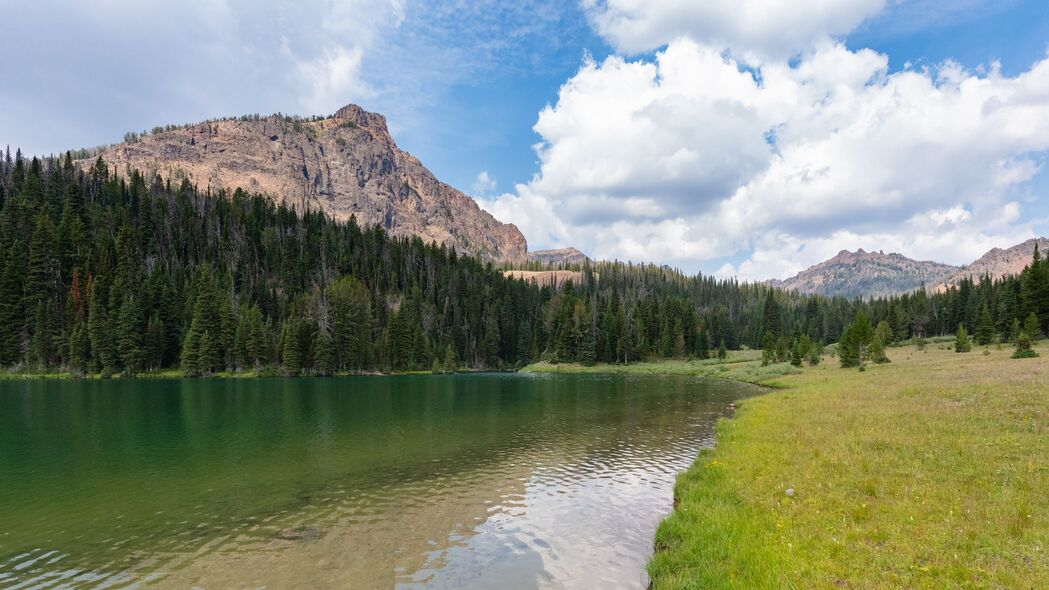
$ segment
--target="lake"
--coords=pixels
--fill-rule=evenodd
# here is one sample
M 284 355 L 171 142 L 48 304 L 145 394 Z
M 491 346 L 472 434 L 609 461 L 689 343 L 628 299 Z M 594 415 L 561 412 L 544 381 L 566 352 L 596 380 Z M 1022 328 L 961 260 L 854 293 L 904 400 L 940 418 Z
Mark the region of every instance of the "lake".
M 712 440 L 713 425 L 734 400 L 759 391 L 750 385 L 691 377 L 498 374 L 307 379 L 60 381 L 0 381 L 0 588 L 156 586 L 178 588 L 537 588 L 643 588 L 657 522 L 671 509 L 674 480 Z

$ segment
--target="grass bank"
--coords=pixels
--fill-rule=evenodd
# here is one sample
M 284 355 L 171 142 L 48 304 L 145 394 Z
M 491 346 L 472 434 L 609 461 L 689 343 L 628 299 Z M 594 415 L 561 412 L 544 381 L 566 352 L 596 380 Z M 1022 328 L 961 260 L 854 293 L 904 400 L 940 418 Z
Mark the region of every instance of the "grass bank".
M 930 588 L 974 587 L 1049 588 L 1049 387 L 1049 346 L 1042 344 L 1039 359 L 1012 360 L 1009 348 L 958 354 L 935 345 L 922 352 L 912 346 L 889 349 L 892 364 L 868 367 L 865 372 L 840 369 L 832 362 L 775 380 L 787 388 L 740 402 L 735 418 L 718 423 L 716 448 L 701 454 L 691 469 L 680 477 L 675 490 L 676 510 L 658 527 L 655 555 L 649 565 L 654 588 Z
M 584 373 L 607 374 L 664 374 L 687 375 L 728 379 L 776 387 L 780 385 L 777 380 L 781 377 L 803 372 L 787 363 L 778 363 L 764 367 L 760 365 L 761 351 L 732 351 L 726 360 L 711 359 L 703 360 L 669 359 L 657 361 L 635 363 L 626 365 L 602 364 L 586 366 L 576 363 L 554 363 L 542 362 L 526 366 L 520 371 L 538 373 Z

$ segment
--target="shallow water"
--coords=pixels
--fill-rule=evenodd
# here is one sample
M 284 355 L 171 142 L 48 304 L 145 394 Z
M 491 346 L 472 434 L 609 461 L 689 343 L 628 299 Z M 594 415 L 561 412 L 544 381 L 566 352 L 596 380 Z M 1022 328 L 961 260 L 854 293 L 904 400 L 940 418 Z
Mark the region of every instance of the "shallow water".
M 713 424 L 731 401 L 754 392 L 756 388 L 730 382 L 681 377 L 563 375 L 460 375 L 427 377 L 356 377 L 325 379 L 78 381 L 0 382 L 0 588 L 151 586 L 181 588 L 395 587 L 478 588 L 640 588 L 647 583 L 644 572 L 657 523 L 671 508 L 674 476 L 689 465 L 700 448 L 710 445 Z

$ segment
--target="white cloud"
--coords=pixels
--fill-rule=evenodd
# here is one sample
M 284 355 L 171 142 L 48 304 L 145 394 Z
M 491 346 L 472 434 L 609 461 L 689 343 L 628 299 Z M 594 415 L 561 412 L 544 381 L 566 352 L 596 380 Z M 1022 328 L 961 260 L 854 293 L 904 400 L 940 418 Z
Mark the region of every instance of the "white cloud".
M 789 56 L 827 38 L 848 33 L 866 18 L 880 12 L 886 0 L 809 0 L 802 2 L 783 0 L 666 0 L 659 2 L 648 0 L 583 0 L 583 5 L 596 30 L 619 50 L 629 53 L 638 53 L 659 48 L 682 36 L 687 36 L 705 45 L 728 48 L 741 55 L 751 54 L 757 57 L 780 57 Z
M 479 172 L 471 188 L 471 194 L 476 197 L 487 197 L 491 195 L 495 192 L 497 185 L 496 179 L 490 176 L 487 170 Z
M 852 51 L 839 44 L 824 41 L 794 60 L 780 59 L 749 67 L 723 51 L 681 37 L 649 60 L 628 61 L 613 56 L 600 63 L 588 62 L 561 88 L 557 103 L 541 111 L 535 129 L 544 139 L 537 147 L 541 168 L 532 181 L 485 205 L 503 218 L 520 224 L 535 247 L 576 245 L 599 257 L 660 261 L 695 269 L 703 262 L 750 252 L 747 261 L 720 269 L 749 279 L 788 275 L 846 248 L 884 249 L 955 263 L 966 263 L 993 245 L 1010 245 L 1034 233 L 1012 195 L 1039 171 L 1038 157 L 1049 148 L 1049 58 L 1016 77 L 1005 77 L 993 66 L 980 75 L 949 62 L 934 68 L 888 73 L 886 56 L 868 50 Z M 522 217 L 544 220 L 533 234 Z

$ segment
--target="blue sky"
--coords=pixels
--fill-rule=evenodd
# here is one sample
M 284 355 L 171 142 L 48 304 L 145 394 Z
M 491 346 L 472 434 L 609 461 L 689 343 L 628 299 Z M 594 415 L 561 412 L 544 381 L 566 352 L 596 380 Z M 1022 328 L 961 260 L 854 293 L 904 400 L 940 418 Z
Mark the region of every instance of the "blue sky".
M 256 112 L 329 113 L 351 101 L 386 115 L 396 140 L 447 182 L 471 194 L 501 219 L 519 224 L 533 247 L 576 245 L 599 257 L 659 261 L 694 270 L 755 278 L 788 275 L 843 248 L 894 249 L 911 256 L 960 263 L 991 245 L 1005 246 L 1049 229 L 1049 173 L 1044 172 L 1045 144 L 1019 131 L 981 142 L 981 128 L 960 132 L 955 143 L 939 145 L 920 133 L 952 137 L 956 127 L 947 119 L 896 145 L 890 129 L 908 129 L 908 116 L 948 99 L 960 115 L 1003 99 L 1017 127 L 1049 103 L 1035 65 L 1045 59 L 1049 41 L 1049 3 L 1031 0 L 845 0 L 830 10 L 802 8 L 769 23 L 759 20 L 767 0 L 713 0 L 727 19 L 687 1 L 585 0 L 581 3 L 407 0 L 330 2 L 157 1 L 147 10 L 129 0 L 98 2 L 4 2 L 0 35 L 20 50 L 18 62 L 5 61 L 0 91 L 0 141 L 36 154 L 117 141 L 124 132 L 212 117 Z M 824 184 L 791 185 L 804 170 L 824 173 Z M 761 83 L 725 79 L 734 70 L 756 73 Z M 867 208 L 838 208 L 840 200 L 866 203 Z M 822 108 L 802 99 L 823 91 Z M 868 137 L 872 119 L 888 126 Z M 910 150 L 920 156 L 903 161 L 892 155 Z M 833 154 L 854 152 L 855 159 L 838 161 Z M 777 75 L 790 90 L 778 95 Z M 855 70 L 848 81 L 834 77 Z

